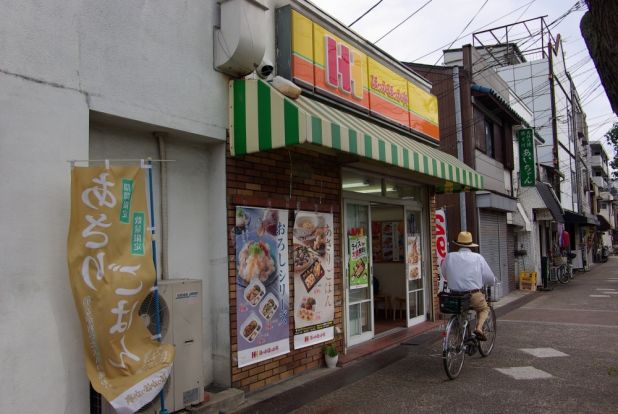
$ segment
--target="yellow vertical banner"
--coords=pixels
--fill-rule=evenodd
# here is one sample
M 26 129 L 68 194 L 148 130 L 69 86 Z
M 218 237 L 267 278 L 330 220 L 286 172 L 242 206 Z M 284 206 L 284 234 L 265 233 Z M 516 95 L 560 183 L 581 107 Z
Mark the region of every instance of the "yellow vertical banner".
M 68 240 L 68 261 L 70 282 L 81 325 L 87 374 L 94 389 L 105 397 L 118 413 L 132 414 L 157 396 L 169 376 L 174 355 L 174 346 L 161 344 L 154 338 L 138 315 L 141 303 L 153 290 L 156 277 L 152 254 L 149 213 L 146 197 L 145 170 L 139 166 L 119 167 L 73 167 L 71 175 L 71 213 Z

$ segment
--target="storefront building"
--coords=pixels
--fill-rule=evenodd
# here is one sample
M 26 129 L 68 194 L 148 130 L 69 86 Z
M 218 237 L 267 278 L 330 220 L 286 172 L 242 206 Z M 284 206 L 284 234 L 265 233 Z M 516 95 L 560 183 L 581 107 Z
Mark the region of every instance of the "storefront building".
M 297 1 L 275 10 L 276 20 L 270 30 L 276 34 L 277 56 L 267 56 L 276 64 L 275 73 L 303 89 L 300 98 L 289 92 L 295 88 L 280 79 L 239 79 L 230 82 L 229 151 L 227 161 L 227 198 L 232 386 L 252 391 L 323 364 L 322 345 L 333 342 L 341 354 L 375 337 L 437 318 L 437 269 L 435 253 L 435 193 L 482 189 L 482 177 L 457 159 L 437 149 L 439 139 L 436 97 L 429 93 L 430 84 L 308 3 Z

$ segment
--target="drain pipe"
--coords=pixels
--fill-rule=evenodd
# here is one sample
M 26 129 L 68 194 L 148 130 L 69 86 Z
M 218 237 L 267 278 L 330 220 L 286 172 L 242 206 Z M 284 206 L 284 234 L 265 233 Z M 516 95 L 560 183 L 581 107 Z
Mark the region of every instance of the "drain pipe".
M 160 213 L 161 217 L 160 222 L 160 228 L 158 232 L 160 239 L 160 259 L 161 279 L 165 280 L 169 279 L 168 266 L 168 231 L 167 184 L 167 162 L 160 162 L 160 196 L 161 206 Z M 165 141 L 167 134 L 162 132 L 155 132 L 153 136 L 157 139 L 159 160 L 167 160 Z
M 455 108 L 455 122 L 457 145 L 457 158 L 464 163 L 463 140 L 463 130 L 461 110 L 461 98 L 460 91 L 459 70 L 459 66 L 453 66 L 453 73 L 454 100 Z M 467 229 L 465 192 L 460 192 L 459 196 L 460 214 L 460 221 L 461 231 L 466 231 Z

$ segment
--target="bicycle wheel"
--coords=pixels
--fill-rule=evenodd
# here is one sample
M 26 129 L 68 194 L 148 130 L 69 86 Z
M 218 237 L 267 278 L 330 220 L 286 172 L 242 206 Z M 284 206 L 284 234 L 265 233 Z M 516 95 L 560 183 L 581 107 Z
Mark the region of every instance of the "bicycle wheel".
M 491 306 L 488 317 L 484 324 L 484 332 L 487 338 L 487 341 L 479 341 L 479 352 L 483 357 L 487 357 L 492 351 L 494 347 L 497 329 L 496 318 L 494 310 Z
M 557 272 L 558 280 L 561 284 L 565 284 L 569 282 L 569 276 L 565 265 L 558 267 Z
M 443 365 L 446 373 L 450 380 L 457 378 L 463 366 L 465 355 L 463 343 L 464 341 L 464 329 L 457 314 L 451 317 L 451 318 L 446 328 L 446 333 L 443 342 Z

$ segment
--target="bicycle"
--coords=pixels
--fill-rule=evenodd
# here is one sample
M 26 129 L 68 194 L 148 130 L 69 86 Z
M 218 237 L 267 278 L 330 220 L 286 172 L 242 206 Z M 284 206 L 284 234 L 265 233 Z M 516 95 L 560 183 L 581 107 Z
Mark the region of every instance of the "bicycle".
M 566 255 L 566 263 L 563 264 L 564 268 L 564 270 L 567 274 L 571 280 L 574 279 L 576 270 L 574 268 L 572 262 L 577 256 L 578 255 L 572 252 L 568 252 Z
M 550 271 L 549 280 L 554 283 L 558 282 L 562 284 L 565 284 L 569 282 L 569 271 L 566 264 L 564 263 L 556 266 L 550 266 Z M 572 267 L 571 272 L 572 274 Z
M 489 356 L 494 347 L 497 328 L 495 311 L 492 306 L 488 295 L 487 300 L 490 310 L 483 329 L 488 341 L 481 341 L 473 334 L 471 322 L 475 313 L 469 306 L 470 295 L 455 295 L 443 292 L 439 294 L 440 308 L 442 313 L 453 313 L 448 322 L 444 332 L 443 347 L 443 366 L 449 379 L 452 380 L 458 377 L 462 369 L 466 355 L 472 356 L 478 351 L 483 358 Z
M 577 256 L 570 252 L 567 256 L 562 258 L 562 261 L 559 265 L 550 267 L 550 281 L 557 281 L 562 284 L 566 284 L 572 279 L 574 279 L 574 273 L 572 263 L 572 259 Z

